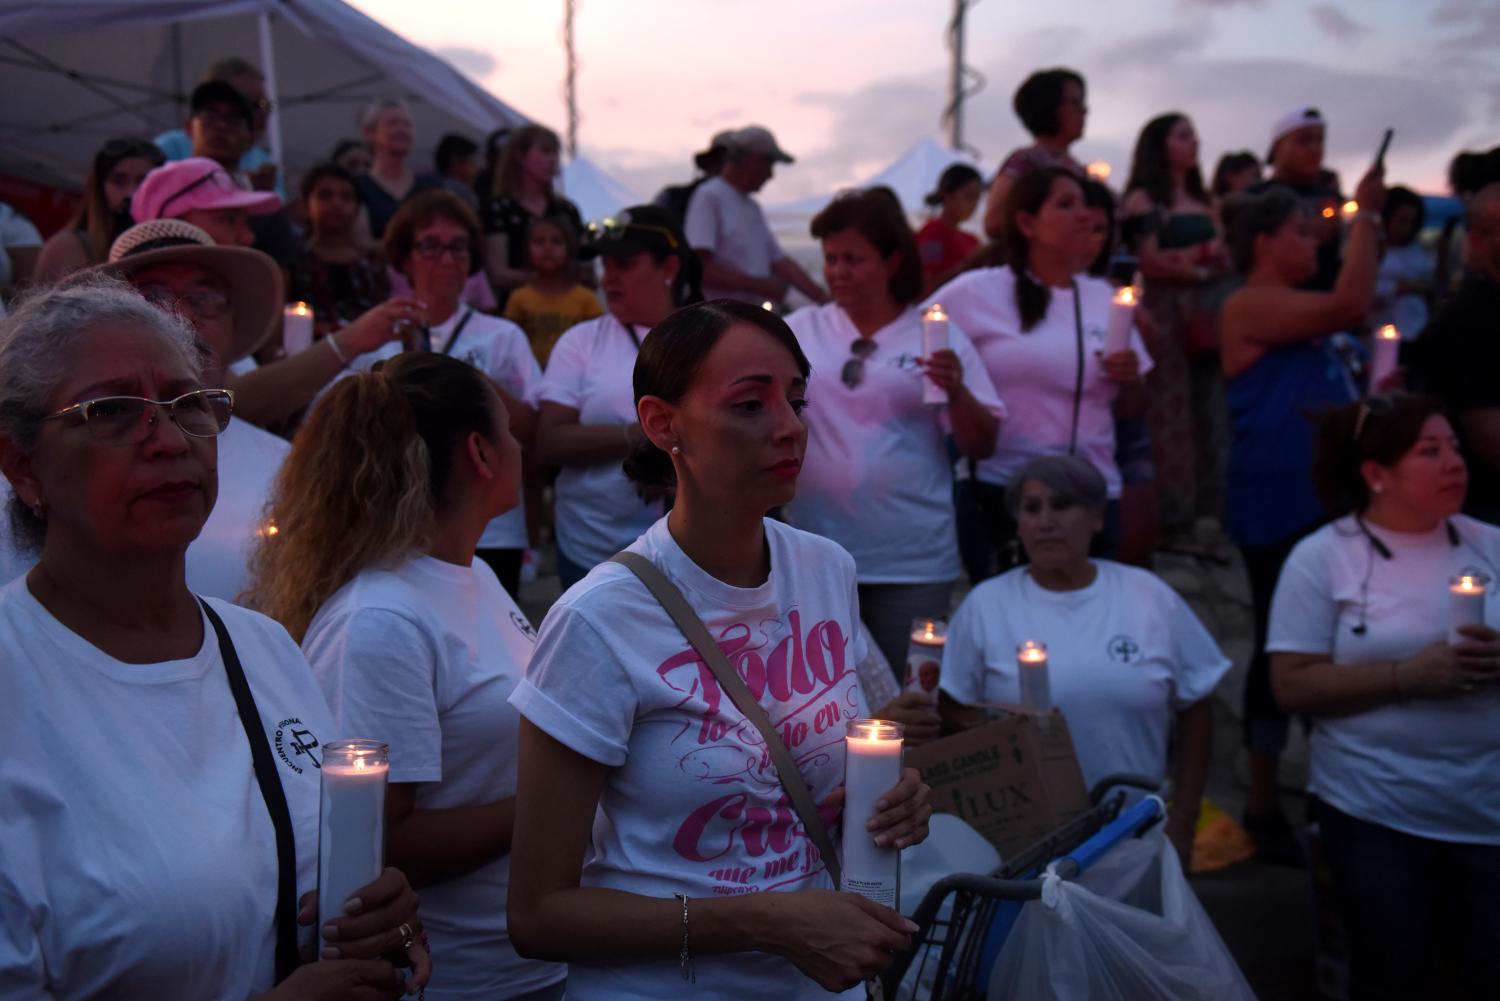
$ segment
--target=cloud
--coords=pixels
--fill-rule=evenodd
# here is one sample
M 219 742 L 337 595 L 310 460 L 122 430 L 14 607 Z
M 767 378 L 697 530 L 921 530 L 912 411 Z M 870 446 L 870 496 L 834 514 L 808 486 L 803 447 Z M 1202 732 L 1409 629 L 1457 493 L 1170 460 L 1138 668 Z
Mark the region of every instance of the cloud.
M 1308 14 L 1319 29 L 1335 41 L 1348 42 L 1368 34 L 1369 28 L 1353 19 L 1339 7 L 1331 3 L 1319 3 L 1308 8 Z
M 1202 50 L 1213 34 L 1208 19 L 1199 19 L 1193 23 L 1180 27 L 1121 39 L 1098 50 L 1091 58 L 1094 64 L 1118 68 L 1122 66 L 1157 66 L 1165 62 L 1173 62 Z
M 436 46 L 432 51 L 458 69 L 477 80 L 484 80 L 500 68 L 500 61 L 488 52 L 475 48 L 460 45 Z
M 1179 5 L 1192 9 L 1208 9 L 1213 10 L 1243 7 L 1262 7 L 1266 5 L 1266 0 L 1179 0 Z

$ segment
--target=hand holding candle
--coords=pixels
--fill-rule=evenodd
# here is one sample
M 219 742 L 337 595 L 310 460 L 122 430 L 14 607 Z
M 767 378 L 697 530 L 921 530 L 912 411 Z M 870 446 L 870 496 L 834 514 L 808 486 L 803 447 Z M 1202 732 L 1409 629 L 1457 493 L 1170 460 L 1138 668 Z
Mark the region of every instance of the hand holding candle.
M 907 660 L 904 691 L 918 693 L 934 702 L 937 702 L 942 660 L 946 641 L 947 624 L 943 620 L 927 619 L 914 619 L 912 625 Z
M 899 848 L 878 846 L 867 825 L 878 814 L 877 803 L 901 781 L 903 730 L 899 723 L 866 719 L 849 722 L 846 734 L 846 760 L 842 841 L 843 889 L 890 907 L 897 907 L 899 899 Z
M 934 354 L 949 347 L 949 320 L 941 304 L 934 303 L 924 313 L 922 319 L 922 353 L 924 358 L 931 359 Z M 948 396 L 945 390 L 929 377 L 924 376 L 923 387 L 923 403 L 929 406 L 942 406 L 948 404 Z
M 1380 393 L 1382 386 L 1396 370 L 1401 339 L 1400 331 L 1394 324 L 1385 324 L 1374 335 L 1368 389 L 1371 394 Z
M 1129 350 L 1129 335 L 1133 324 L 1135 310 L 1139 296 L 1134 286 L 1126 285 L 1115 291 L 1109 314 L 1109 322 L 1103 350 L 1105 357 Z
M 1450 579 L 1450 618 L 1447 642 L 1452 645 L 1465 641 L 1466 637 L 1459 631 L 1462 626 L 1484 624 L 1484 600 L 1489 578 L 1482 574 L 1463 574 Z
M 1047 648 L 1044 643 L 1028 640 L 1019 645 L 1017 653 L 1017 662 L 1020 685 L 1020 701 L 1023 706 L 1038 712 L 1050 712 L 1052 708 Z
M 287 355 L 293 355 L 305 350 L 311 345 L 314 328 L 314 315 L 310 305 L 302 300 L 285 305 L 283 316 L 283 349 Z
M 373 740 L 354 739 L 326 743 L 321 773 L 318 888 L 319 892 L 319 928 L 340 915 L 351 894 L 379 878 L 384 866 L 386 784 L 389 770 L 387 745 Z

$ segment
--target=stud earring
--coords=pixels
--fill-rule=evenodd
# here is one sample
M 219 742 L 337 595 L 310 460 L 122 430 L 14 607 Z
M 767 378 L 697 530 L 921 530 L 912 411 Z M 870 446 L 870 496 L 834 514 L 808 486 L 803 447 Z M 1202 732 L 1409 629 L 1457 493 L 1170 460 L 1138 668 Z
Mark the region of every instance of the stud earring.
M 681 455 L 681 448 L 675 445 L 671 447 L 671 454 L 676 455 Z
M 1372 488 L 1373 492 L 1377 494 L 1383 493 L 1384 489 L 1384 485 L 1376 483 Z

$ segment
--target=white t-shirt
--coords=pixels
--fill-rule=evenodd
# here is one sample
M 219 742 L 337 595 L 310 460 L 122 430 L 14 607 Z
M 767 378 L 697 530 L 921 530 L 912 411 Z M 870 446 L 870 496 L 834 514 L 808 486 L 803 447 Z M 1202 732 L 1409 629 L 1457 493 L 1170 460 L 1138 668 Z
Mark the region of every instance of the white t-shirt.
M 0 661 L 5 664 L 6 697 L 0 701 L 0 894 L 0 993 L 9 998 L 245 998 L 273 985 L 275 945 L 274 918 L 278 867 L 274 828 L 255 776 L 249 747 L 230 689 L 216 636 L 205 616 L 203 647 L 191 659 L 131 665 L 113 659 L 58 622 L 30 593 L 23 579 L 0 590 Z M 229 632 L 261 715 L 260 724 L 286 797 L 295 832 L 298 894 L 316 887 L 320 745 L 333 732 L 331 719 L 304 657 L 279 624 L 253 612 L 210 598 Z
M 302 646 L 332 710 L 339 738 L 370 737 L 391 745 L 390 782 L 416 783 L 416 809 L 435 810 L 488 805 L 515 795 L 518 713 L 506 700 L 520 680 L 535 643 L 535 631 L 481 559 L 464 568 L 422 555 L 391 570 L 366 570 L 332 596 L 311 621 Z M 434 978 L 426 992 L 433 1001 L 475 1001 L 530 992 L 564 978 L 563 966 L 521 959 L 511 947 L 505 926 L 509 863 L 508 854 L 458 878 L 422 887 L 422 916 L 435 955 Z
M 215 505 L 197 539 L 190 544 L 186 553 L 186 577 L 189 588 L 196 594 L 234 601 L 250 583 L 248 562 L 263 522 L 272 484 L 291 446 L 287 441 L 242 420 L 234 419 L 218 438 L 218 492 Z M 9 518 L 0 514 L 0 584 L 25 574 L 36 564 L 39 553 L 18 547 Z M 0 484 L 0 512 L 11 502 L 12 490 L 8 483 Z
M 785 256 L 769 225 L 762 209 L 753 198 L 717 176 L 705 181 L 696 188 L 690 200 L 684 222 L 684 232 L 692 248 L 710 251 L 715 259 L 753 277 L 770 276 L 772 265 Z M 704 285 L 705 298 L 731 298 L 759 304 L 763 297 L 746 291 Z
M 665 610 L 627 568 L 605 562 L 565 594 L 546 616 L 531 666 L 510 700 L 529 721 L 581 755 L 609 766 L 581 884 L 661 898 L 679 892 L 698 897 L 829 888 L 832 882 L 790 806 L 758 733 L 725 696 Z M 664 517 L 629 548 L 649 559 L 676 584 L 784 735 L 816 802 L 842 783 L 845 724 L 863 713 L 855 665 L 863 658 L 853 561 L 832 542 L 767 519 L 771 573 L 759 588 L 737 588 L 719 581 L 692 562 L 672 538 Z M 785 959 L 761 952 L 696 957 L 697 983 L 692 997 L 810 999 L 828 996 Z M 676 957 L 657 960 L 569 967 L 568 997 L 574 1001 L 671 998 L 684 993 Z
M 608 313 L 568 329 L 553 348 L 539 393 L 540 401 L 556 403 L 577 410 L 582 425 L 627 425 L 637 422 L 632 383 L 638 340 L 646 336 L 648 328 L 629 329 Z M 588 467 L 564 467 L 555 484 L 555 523 L 559 549 L 570 561 L 588 568 L 610 557 L 636 539 L 664 513 L 661 502 L 644 503 L 617 460 Z
M 961 703 L 1017 703 L 1020 695 L 1016 658 L 1017 646 L 1030 639 L 1047 644 L 1051 698 L 1067 719 L 1085 780 L 1090 786 L 1110 774 L 1126 772 L 1166 778 L 1168 738 L 1174 713 L 1208 696 L 1231 665 L 1200 621 L 1176 592 L 1151 572 L 1105 560 L 1095 560 L 1096 578 L 1089 586 L 1070 592 L 1049 591 L 1035 584 L 1028 567 L 1019 567 L 975 587 L 950 623 L 940 687 Z
M 1331 655 L 1333 664 L 1360 664 L 1406 658 L 1434 643 L 1446 641 L 1449 621 L 1449 580 L 1460 573 L 1482 573 L 1492 579 L 1484 613 L 1487 625 L 1500 629 L 1500 602 L 1493 583 L 1500 578 L 1500 529 L 1461 515 L 1450 520 L 1462 542 L 1453 546 L 1444 527 L 1424 534 L 1402 534 L 1366 525 L 1394 554 L 1389 561 L 1377 554 L 1349 516 L 1323 527 L 1298 544 L 1284 565 L 1271 606 L 1267 651 Z M 1309 790 L 1348 815 L 1413 835 L 1447 841 L 1500 844 L 1500 689 L 1486 685 L 1476 692 L 1445 698 L 1413 698 L 1350 715 L 1318 718 L 1311 734 Z
M 25 216 L 8 204 L 0 202 L 0 289 L 8 288 L 13 278 L 13 266 L 7 250 L 12 247 L 41 247 L 43 240 L 35 225 Z
M 1418 282 L 1432 282 L 1435 270 L 1435 259 L 1432 251 L 1415 241 L 1404 246 L 1387 248 L 1381 260 L 1376 286 L 1377 308 L 1371 319 L 1371 327 L 1378 327 L 1388 323 L 1396 325 L 1404 341 L 1415 340 L 1427 324 L 1429 313 L 1426 296 L 1416 293 L 1397 294 L 1397 283 L 1403 280 Z
M 1052 288 L 1048 311 L 1035 327 L 1023 333 L 1016 304 L 1014 273 L 1007 267 L 967 271 L 937 291 L 927 302 L 941 303 L 955 326 L 968 336 L 985 363 L 995 388 L 1008 407 L 1009 416 L 1000 433 L 994 455 L 976 465 L 979 480 L 1004 486 L 1024 463 L 1036 457 L 1067 452 L 1072 434 L 1078 374 L 1078 353 L 1073 290 Z M 1083 334 L 1083 379 L 1077 412 L 1077 454 L 1091 462 L 1106 478 L 1110 498 L 1120 497 L 1122 481 L 1115 457 L 1116 445 L 1112 407 L 1121 387 L 1103 375 L 1100 356 L 1106 336 L 1113 290 L 1106 280 L 1078 274 Z M 1132 326 L 1129 344 L 1139 357 L 1142 376 L 1152 368 L 1152 361 L 1137 331 Z
M 536 406 L 536 395 L 542 376 L 526 335 L 519 327 L 507 320 L 461 307 L 447 320 L 429 329 L 433 352 L 441 352 L 458 324 L 466 315 L 470 317 L 447 353 L 478 368 L 513 396 L 531 406 Z M 523 501 L 518 500 L 515 507 L 494 519 L 487 525 L 479 544 L 480 549 L 522 549 L 528 545 Z M 405 349 L 400 341 L 391 341 L 352 360 L 349 367 L 355 371 L 369 371 L 376 363 L 396 356 Z
M 854 556 L 860 583 L 942 582 L 956 579 L 960 572 L 952 497 L 952 468 L 944 441 L 949 429 L 948 408 L 923 405 L 921 313 L 912 308 L 874 334 L 875 351 L 865 359 L 863 381 L 852 391 L 842 382 L 841 371 L 851 356 L 850 345 L 861 336 L 841 307 L 832 304 L 802 308 L 787 318 L 813 368 L 804 418 L 810 435 L 794 501 L 784 508 L 788 522 L 835 540 Z M 964 334 L 954 332 L 949 341 L 964 368 L 965 384 L 983 407 L 1001 418 L 1006 412 L 978 355 Z

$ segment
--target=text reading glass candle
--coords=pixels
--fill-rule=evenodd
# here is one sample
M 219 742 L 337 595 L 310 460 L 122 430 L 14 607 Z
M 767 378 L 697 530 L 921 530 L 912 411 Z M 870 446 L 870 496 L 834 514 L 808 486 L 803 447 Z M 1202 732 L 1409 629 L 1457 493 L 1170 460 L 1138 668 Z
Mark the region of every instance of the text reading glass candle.
M 283 348 L 286 354 L 293 355 L 305 350 L 311 345 L 314 328 L 314 314 L 308 303 L 300 301 L 286 305 L 283 316 Z
M 842 832 L 843 889 L 891 907 L 899 907 L 899 849 L 878 846 L 866 826 L 875 815 L 877 802 L 900 782 L 902 762 L 903 728 L 900 724 L 883 720 L 864 719 L 849 722 L 846 733 L 845 805 Z
M 917 692 L 934 702 L 938 701 L 938 691 L 942 661 L 946 639 L 947 624 L 943 620 L 925 619 L 914 619 L 912 625 L 907 660 L 904 691 Z
M 384 867 L 384 807 L 389 766 L 387 745 L 374 740 L 356 739 L 328 742 L 321 771 L 318 887 L 319 891 L 319 927 L 343 913 L 342 908 L 350 896 L 379 877 Z
M 1489 578 L 1481 574 L 1463 574 L 1450 579 L 1450 621 L 1448 639 L 1450 645 L 1464 641 L 1466 637 L 1459 633 L 1459 627 L 1467 625 L 1479 625 L 1484 623 L 1484 600 Z
M 1047 647 L 1043 643 L 1028 640 L 1018 646 L 1017 659 L 1020 687 L 1020 701 L 1022 705 L 1039 712 L 1048 712 L 1052 708 Z

